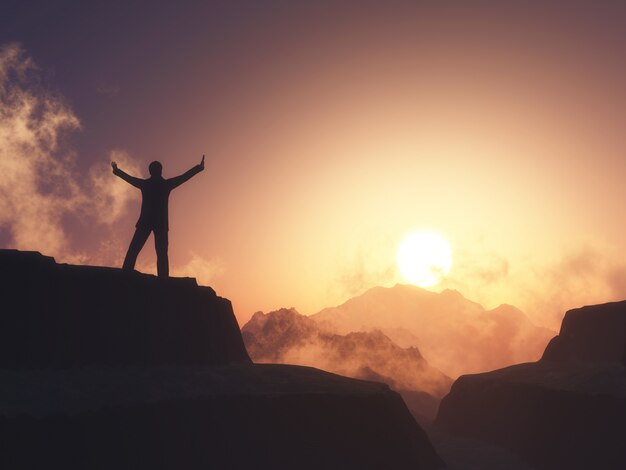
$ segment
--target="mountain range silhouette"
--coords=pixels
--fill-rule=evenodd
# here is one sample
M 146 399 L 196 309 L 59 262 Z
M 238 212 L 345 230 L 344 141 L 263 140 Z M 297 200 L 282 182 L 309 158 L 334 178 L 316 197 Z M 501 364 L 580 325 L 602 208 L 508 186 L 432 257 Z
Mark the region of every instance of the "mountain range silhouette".
M 559 335 L 533 325 L 521 311 L 507 304 L 489 311 L 452 290 L 437 294 L 413 287 L 399 285 L 392 288 L 374 288 L 340 306 L 306 317 L 289 308 L 265 314 L 258 311 L 242 329 L 244 341 L 254 361 L 307 364 L 351 376 L 384 382 L 399 391 L 416 418 L 423 423 L 440 455 L 455 468 L 510 469 L 586 469 L 593 468 L 620 469 L 626 467 L 626 451 L 622 442 L 622 428 L 626 418 L 626 301 L 585 307 L 566 312 Z M 480 367 L 493 371 L 461 375 L 437 407 L 439 394 L 428 395 L 435 403 L 424 399 L 425 390 L 432 386 L 425 371 L 437 371 L 429 363 L 449 364 L 450 358 L 457 361 L 456 371 L 473 371 Z M 401 386 L 407 375 L 414 379 L 411 387 Z M 436 358 L 442 350 L 447 361 Z M 525 354 L 522 347 L 532 347 Z M 429 422 L 436 415 L 434 427 Z

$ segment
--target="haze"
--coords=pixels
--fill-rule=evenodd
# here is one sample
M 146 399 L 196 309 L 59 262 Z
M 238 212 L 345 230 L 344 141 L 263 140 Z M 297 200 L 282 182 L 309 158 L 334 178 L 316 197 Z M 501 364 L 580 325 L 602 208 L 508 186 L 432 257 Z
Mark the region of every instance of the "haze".
M 207 154 L 207 172 L 171 198 L 170 251 L 172 274 L 196 276 L 232 302 L 241 325 L 256 311 L 292 307 L 307 315 L 340 303 L 374 285 L 391 286 L 402 281 L 394 260 L 399 242 L 414 229 L 433 229 L 445 235 L 452 247 L 455 262 L 445 282 L 431 289 L 452 288 L 489 308 L 508 302 L 522 309 L 539 325 L 557 328 L 565 308 L 626 297 L 626 267 L 618 255 L 626 251 L 622 205 L 626 198 L 625 83 L 626 9 L 618 2 L 542 2 L 541 6 L 503 6 L 504 2 L 361 2 L 182 2 L 136 2 L 129 5 L 88 5 L 78 2 L 8 2 L 0 8 L 2 119 L 0 126 L 0 245 L 52 254 L 60 261 L 120 265 L 138 214 L 140 201 L 110 174 L 109 161 L 116 158 L 123 169 L 145 177 L 150 160 L 163 161 L 165 177 L 181 173 Z M 155 271 L 151 240 L 140 257 L 140 269 Z M 27 109 L 33 103 L 49 106 L 48 113 L 33 115 Z M 29 78 L 15 78 L 26 67 Z M 59 179 L 41 179 L 42 171 Z

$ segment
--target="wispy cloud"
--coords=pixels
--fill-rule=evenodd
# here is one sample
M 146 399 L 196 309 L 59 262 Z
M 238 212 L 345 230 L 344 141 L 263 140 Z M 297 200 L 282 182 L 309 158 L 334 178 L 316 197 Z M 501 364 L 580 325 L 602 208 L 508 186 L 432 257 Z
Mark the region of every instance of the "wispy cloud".
M 88 261 L 95 257 L 75 252 L 69 244 L 67 227 L 63 225 L 64 215 L 75 214 L 95 224 L 111 224 L 122 214 L 128 201 L 137 196 L 132 189 L 110 177 L 108 158 L 92 166 L 87 175 L 80 174 L 76 164 L 79 157 L 64 144 L 66 136 L 81 129 L 81 123 L 63 97 L 46 90 L 39 81 L 39 70 L 23 48 L 16 43 L 0 47 L 0 226 L 10 233 L 10 246 L 20 249 L 38 250 L 62 259 L 82 259 Z M 137 169 L 127 154 L 117 150 L 110 155 L 132 171 Z
M 96 87 L 96 90 L 98 94 L 109 97 L 114 97 L 119 95 L 121 91 L 121 87 L 118 85 L 104 82 L 100 82 Z
M 547 323 L 559 323 L 565 310 L 581 306 L 586 304 L 599 303 L 623 299 L 626 295 L 626 265 L 617 257 L 613 256 L 608 252 L 592 245 L 582 245 L 576 249 L 566 252 L 561 259 L 541 270 L 536 270 L 534 282 L 530 287 L 530 296 L 535 299 L 533 309 L 541 314 Z
M 511 260 L 497 254 L 484 254 L 479 257 L 465 253 L 460 254 L 452 276 L 444 282 L 444 286 L 458 290 L 471 299 L 492 307 L 499 303 L 510 303 L 524 310 L 538 324 L 557 330 L 566 310 L 588 304 L 599 303 L 622 299 L 626 296 L 626 264 L 611 253 L 609 248 L 588 242 L 582 242 L 572 247 L 565 248 L 551 260 L 532 258 Z
M 215 279 L 223 274 L 225 270 L 222 260 L 218 258 L 207 259 L 200 255 L 192 251 L 191 254 L 191 258 L 185 265 L 179 266 L 175 266 L 172 270 L 172 275 L 184 277 L 195 277 L 200 285 L 210 285 L 214 283 Z

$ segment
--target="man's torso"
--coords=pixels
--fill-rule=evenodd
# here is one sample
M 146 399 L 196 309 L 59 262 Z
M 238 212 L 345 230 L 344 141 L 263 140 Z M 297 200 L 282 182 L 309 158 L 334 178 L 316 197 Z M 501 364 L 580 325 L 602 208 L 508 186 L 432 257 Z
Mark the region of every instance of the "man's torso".
M 156 230 L 168 230 L 168 204 L 169 194 L 171 191 L 165 179 L 153 177 L 145 180 L 141 188 L 142 196 L 142 203 L 140 217 L 135 227 L 138 227 Z

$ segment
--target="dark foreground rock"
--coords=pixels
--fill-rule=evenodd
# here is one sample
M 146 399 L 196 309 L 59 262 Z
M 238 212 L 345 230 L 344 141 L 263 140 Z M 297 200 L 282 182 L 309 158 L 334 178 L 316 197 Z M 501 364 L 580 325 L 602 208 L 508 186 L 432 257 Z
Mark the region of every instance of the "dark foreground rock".
M 192 469 L 427 469 L 440 468 L 443 464 L 399 396 L 383 384 L 350 379 L 311 368 L 279 365 L 253 365 L 250 361 L 229 301 L 215 295 L 213 289 L 197 286 L 194 279 L 162 279 L 116 269 L 62 265 L 42 255 L 0 249 L 0 444 L 0 469 L 187 470 Z
M 62 468 L 67 469 L 250 469 L 429 469 L 443 466 L 424 433 L 408 412 L 400 396 L 383 384 L 354 380 L 306 367 L 278 365 L 233 365 L 202 368 L 134 368 L 114 369 L 84 368 L 61 371 L 0 371 L 0 467 L 8 469 Z
M 487 373 L 462 376 L 453 385 L 450 393 L 442 400 L 436 422 L 437 427 L 447 432 L 468 438 L 482 440 L 509 449 L 537 468 L 546 469 L 588 469 L 592 468 L 613 469 L 626 468 L 626 447 L 624 443 L 624 425 L 626 421 L 626 369 L 621 362 L 624 345 L 623 326 L 626 313 L 625 302 L 577 309 L 566 316 L 558 340 L 553 340 L 540 362 L 517 365 Z
M 626 365 L 626 301 L 584 307 L 568 311 L 564 317 L 559 335 L 553 338 L 547 346 L 542 359 L 544 361 L 579 361 L 612 362 Z
M 0 285 L 2 289 L 0 324 L 0 368 L 59 368 L 97 364 L 115 366 L 138 365 L 209 365 L 250 362 L 230 301 L 217 296 L 212 288 L 198 286 L 193 278 L 177 278 L 161 279 L 153 276 L 111 268 L 57 264 L 54 259 L 34 252 L 21 252 L 14 250 L 0 250 Z

